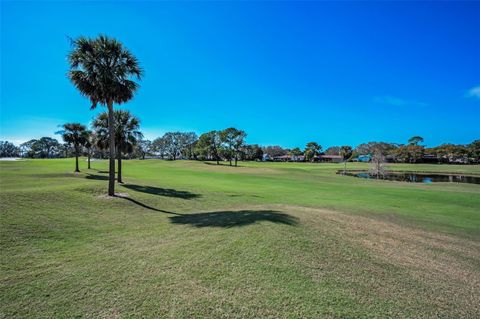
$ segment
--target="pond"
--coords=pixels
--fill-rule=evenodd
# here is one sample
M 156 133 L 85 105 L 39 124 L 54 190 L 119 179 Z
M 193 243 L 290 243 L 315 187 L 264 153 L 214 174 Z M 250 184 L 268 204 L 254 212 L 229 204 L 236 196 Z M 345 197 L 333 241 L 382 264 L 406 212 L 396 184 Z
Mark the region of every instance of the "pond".
M 398 181 L 420 183 L 445 182 L 456 183 L 467 183 L 480 184 L 480 176 L 473 176 L 458 174 L 449 173 L 444 174 L 432 173 L 403 172 L 387 172 L 383 175 L 378 177 L 372 175 L 367 171 L 346 171 L 346 173 L 342 170 L 337 172 L 337 174 L 351 176 L 360 178 L 375 179 L 380 179 L 394 181 Z

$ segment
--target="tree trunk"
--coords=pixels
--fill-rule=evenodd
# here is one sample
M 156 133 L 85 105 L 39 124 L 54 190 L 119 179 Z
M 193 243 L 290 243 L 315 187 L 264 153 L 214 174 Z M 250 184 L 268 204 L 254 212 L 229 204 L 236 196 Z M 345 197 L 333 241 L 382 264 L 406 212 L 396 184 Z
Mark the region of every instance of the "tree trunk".
M 235 154 L 235 168 L 237 165 L 237 156 Z
M 79 155 L 78 147 L 75 147 L 75 151 L 76 163 L 76 167 L 75 172 L 80 172 L 79 167 L 78 157 Z
M 115 178 L 115 144 L 114 121 L 114 117 L 113 102 L 108 100 L 108 112 L 109 146 L 109 177 L 108 196 L 114 196 Z
M 90 151 L 88 151 L 88 169 L 91 169 L 90 160 L 91 156 L 90 155 Z
M 118 183 L 123 183 L 122 178 L 122 156 L 121 152 L 120 147 L 117 147 L 117 156 L 118 164 L 117 179 Z

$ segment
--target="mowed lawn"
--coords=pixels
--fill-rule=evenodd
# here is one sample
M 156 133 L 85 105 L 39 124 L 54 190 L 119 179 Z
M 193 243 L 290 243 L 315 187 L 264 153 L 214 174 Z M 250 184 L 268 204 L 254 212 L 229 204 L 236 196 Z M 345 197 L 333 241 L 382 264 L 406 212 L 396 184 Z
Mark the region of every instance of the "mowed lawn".
M 106 198 L 107 161 L 94 161 L 91 170 L 87 170 L 85 160 L 81 161 L 81 173 L 73 174 L 74 159 L 0 161 L 1 255 L 0 288 L 0 317 L 61 318 L 81 317 L 94 318 L 339 318 L 387 317 L 408 318 L 478 318 L 480 305 L 480 185 L 449 183 L 417 184 L 398 182 L 367 180 L 336 175 L 342 164 L 277 163 L 239 163 L 240 167 L 188 161 L 134 160 L 124 162 L 124 184 L 116 189 L 121 198 Z M 432 165 L 392 165 L 395 170 L 454 172 L 480 175 L 480 166 Z M 349 164 L 349 169 L 368 168 L 363 164 Z

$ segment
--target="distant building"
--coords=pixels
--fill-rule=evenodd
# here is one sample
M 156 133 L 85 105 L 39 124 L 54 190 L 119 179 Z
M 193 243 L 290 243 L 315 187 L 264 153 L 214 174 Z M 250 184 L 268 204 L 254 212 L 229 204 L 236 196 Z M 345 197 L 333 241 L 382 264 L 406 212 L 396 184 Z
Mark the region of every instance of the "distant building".
M 339 155 L 320 155 L 319 158 L 319 160 L 323 162 L 338 163 L 343 162 L 344 159 L 343 156 Z
M 360 162 L 369 162 L 371 161 L 371 157 L 373 157 L 369 154 L 365 155 L 359 155 L 357 159 L 359 163 Z
M 280 156 L 276 156 L 272 158 L 274 160 L 272 161 L 283 162 L 301 162 L 305 161 L 305 156 L 301 155 L 299 156 L 287 155 L 284 155 Z
M 267 154 L 263 154 L 262 159 L 262 161 L 272 161 L 272 158 Z

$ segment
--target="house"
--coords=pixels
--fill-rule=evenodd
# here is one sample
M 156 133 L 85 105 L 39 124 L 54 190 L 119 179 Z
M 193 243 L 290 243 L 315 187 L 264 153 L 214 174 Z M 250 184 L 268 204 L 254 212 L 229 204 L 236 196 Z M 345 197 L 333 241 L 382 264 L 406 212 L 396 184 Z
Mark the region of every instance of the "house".
M 319 160 L 323 162 L 338 163 L 343 162 L 344 160 L 343 156 L 339 155 L 320 155 L 319 158 Z
M 305 161 L 305 156 L 301 155 L 300 156 L 288 155 L 283 155 L 281 156 L 277 156 L 273 157 L 273 161 L 288 162 L 301 162 Z
M 371 160 L 371 155 L 369 154 L 365 155 L 359 155 L 358 158 L 358 162 L 370 162 Z

